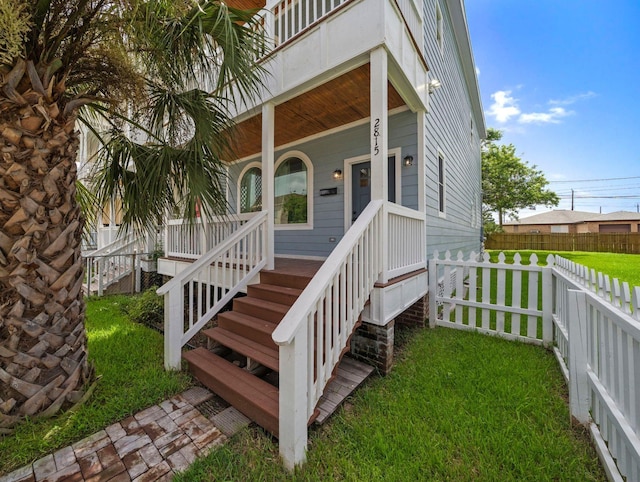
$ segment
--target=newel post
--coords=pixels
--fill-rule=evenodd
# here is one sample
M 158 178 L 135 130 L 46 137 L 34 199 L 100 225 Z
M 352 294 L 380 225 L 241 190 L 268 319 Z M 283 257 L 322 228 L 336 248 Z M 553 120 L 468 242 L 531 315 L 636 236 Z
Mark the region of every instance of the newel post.
M 279 450 L 285 466 L 289 470 L 293 470 L 295 466 L 302 465 L 306 461 L 307 438 L 307 424 L 308 420 L 307 409 L 308 402 L 307 359 L 308 341 L 307 324 L 303 323 L 291 343 L 279 346 L 279 378 L 280 382 L 279 391 Z
M 429 284 L 428 288 L 429 302 L 429 328 L 436 328 L 437 310 L 436 300 L 437 290 L 437 256 L 435 253 L 432 258 L 428 260 L 428 276 Z
M 568 289 L 568 304 L 569 312 L 568 321 L 569 355 L 569 400 L 571 415 L 582 424 L 587 424 L 590 420 L 589 408 L 590 402 L 587 371 L 587 312 L 586 295 L 583 291 Z
M 184 309 L 184 298 L 182 294 L 181 284 L 164 293 L 164 364 L 166 370 L 179 370 L 181 367 L 181 353 L 182 345 L 181 341 L 183 333 L 182 320 Z

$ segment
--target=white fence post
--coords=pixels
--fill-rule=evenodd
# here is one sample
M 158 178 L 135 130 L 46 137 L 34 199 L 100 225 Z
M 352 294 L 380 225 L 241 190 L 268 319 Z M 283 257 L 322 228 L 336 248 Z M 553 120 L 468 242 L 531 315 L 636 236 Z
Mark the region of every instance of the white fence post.
M 569 387 L 570 409 L 571 415 L 577 419 L 582 425 L 590 422 L 589 408 L 590 402 L 587 373 L 587 312 L 586 295 L 583 291 L 568 289 L 568 306 L 569 310 L 568 317 L 569 349 Z
M 291 344 L 279 346 L 279 377 L 280 381 L 279 394 L 279 451 L 287 469 L 293 470 L 295 466 L 302 464 L 306 461 L 308 409 L 308 375 L 307 370 L 308 330 L 306 322 L 299 330 Z M 313 368 L 310 375 L 313 376 Z
M 429 328 L 436 328 L 437 312 L 436 298 L 437 292 L 437 280 L 438 276 L 437 271 L 437 254 L 434 253 L 433 257 L 428 260 L 428 274 L 429 284 L 428 288 L 429 300 Z
M 552 317 L 553 303 L 553 283 L 552 268 L 550 264 L 546 267 L 542 268 L 542 338 L 544 346 L 550 346 L 553 341 L 553 322 Z
M 181 367 L 181 351 L 182 345 L 181 341 L 183 332 L 183 323 L 180 322 L 184 314 L 184 301 L 182 285 L 179 285 L 165 294 L 164 299 L 165 311 L 164 318 L 164 351 L 165 369 L 170 370 L 179 370 Z M 178 319 L 173 323 L 171 323 L 172 318 Z

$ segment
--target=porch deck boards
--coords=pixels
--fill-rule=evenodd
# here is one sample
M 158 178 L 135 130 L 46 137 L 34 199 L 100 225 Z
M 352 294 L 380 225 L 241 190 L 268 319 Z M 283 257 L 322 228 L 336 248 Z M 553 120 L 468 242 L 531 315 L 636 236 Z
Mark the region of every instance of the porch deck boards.
M 290 258 L 276 257 L 275 260 L 275 267 L 274 271 L 285 274 L 289 274 L 308 277 L 313 277 L 323 264 L 323 261 L 317 260 L 311 260 Z
M 295 275 L 312 278 L 322 265 L 324 261 L 318 260 L 313 260 L 279 257 L 275 257 L 274 270 L 263 270 L 263 272 L 273 272 L 285 274 Z M 192 263 L 196 261 L 196 259 L 188 258 L 184 258 L 173 256 L 169 256 L 164 259 L 175 261 Z M 235 268 L 236 264 L 230 265 L 227 262 L 226 267 Z

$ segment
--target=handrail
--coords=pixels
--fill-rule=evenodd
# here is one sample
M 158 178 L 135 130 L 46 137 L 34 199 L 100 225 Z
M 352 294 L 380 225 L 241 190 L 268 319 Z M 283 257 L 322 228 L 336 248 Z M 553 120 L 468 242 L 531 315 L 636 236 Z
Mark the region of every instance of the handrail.
M 129 233 L 104 246 L 103 247 L 88 253 L 86 257 L 93 256 L 99 256 L 105 254 L 109 254 L 114 252 L 125 246 L 127 246 L 131 243 L 137 241 L 137 238 L 131 233 Z
M 180 219 L 168 220 L 165 224 L 165 255 L 170 256 L 197 259 L 223 241 L 249 220 L 255 217 L 256 213 L 244 213 L 242 214 L 231 214 L 223 216 L 217 216 L 210 218 L 198 218 L 194 220 Z
M 285 465 L 290 469 L 304 461 L 307 442 L 307 423 L 345 349 L 373 288 L 384 268 L 384 238 L 386 231 L 385 201 L 376 200 L 370 202 L 315 275 L 272 334 L 273 341 L 279 345 L 279 446 Z
M 86 262 L 86 278 L 87 294 L 91 295 L 91 287 L 94 282 L 97 283 L 97 295 L 102 296 L 106 288 L 132 273 L 140 269 L 140 253 L 136 253 L 136 248 L 140 244 L 140 240 L 130 234 L 104 247 L 89 254 L 83 256 Z M 139 291 L 140 287 L 140 281 L 139 276 L 136 276 L 136 284 L 135 291 Z
M 157 290 L 157 294 L 164 295 L 165 313 L 165 334 L 164 338 L 165 352 L 165 369 L 180 369 L 182 347 L 196 334 L 244 287 L 267 265 L 267 249 L 268 237 L 266 231 L 267 227 L 268 211 L 261 212 L 218 245 Z
M 312 308 L 324 292 L 323 288 L 329 284 L 360 238 L 375 216 L 380 210 L 384 203 L 383 201 L 371 201 L 326 260 L 283 319 L 277 326 L 272 335 L 273 341 L 280 346 L 290 344 L 298 331 L 303 325 L 304 317 Z
M 221 253 L 226 250 L 234 244 L 251 230 L 262 222 L 267 217 L 267 211 L 262 211 L 239 229 L 223 242 L 207 253 L 199 258 L 198 260 L 182 271 L 169 281 L 156 290 L 157 295 L 164 295 L 188 277 L 198 271 L 204 266 L 211 264 L 214 259 Z

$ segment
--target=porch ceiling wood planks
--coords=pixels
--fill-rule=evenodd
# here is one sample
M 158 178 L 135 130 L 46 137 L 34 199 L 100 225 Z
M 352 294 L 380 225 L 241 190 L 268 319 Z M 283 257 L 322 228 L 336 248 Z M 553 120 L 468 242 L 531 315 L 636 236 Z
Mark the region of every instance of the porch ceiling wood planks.
M 266 0 L 228 0 L 225 2 L 230 8 L 247 9 L 251 9 L 264 8 L 266 4 Z
M 370 109 L 369 64 L 366 64 L 275 107 L 275 143 L 276 147 L 368 117 Z M 234 130 L 233 139 L 234 150 L 237 158 L 243 158 L 261 152 L 261 115 L 259 114 L 237 124 Z M 406 105 L 404 100 L 389 82 L 388 87 L 388 110 Z

